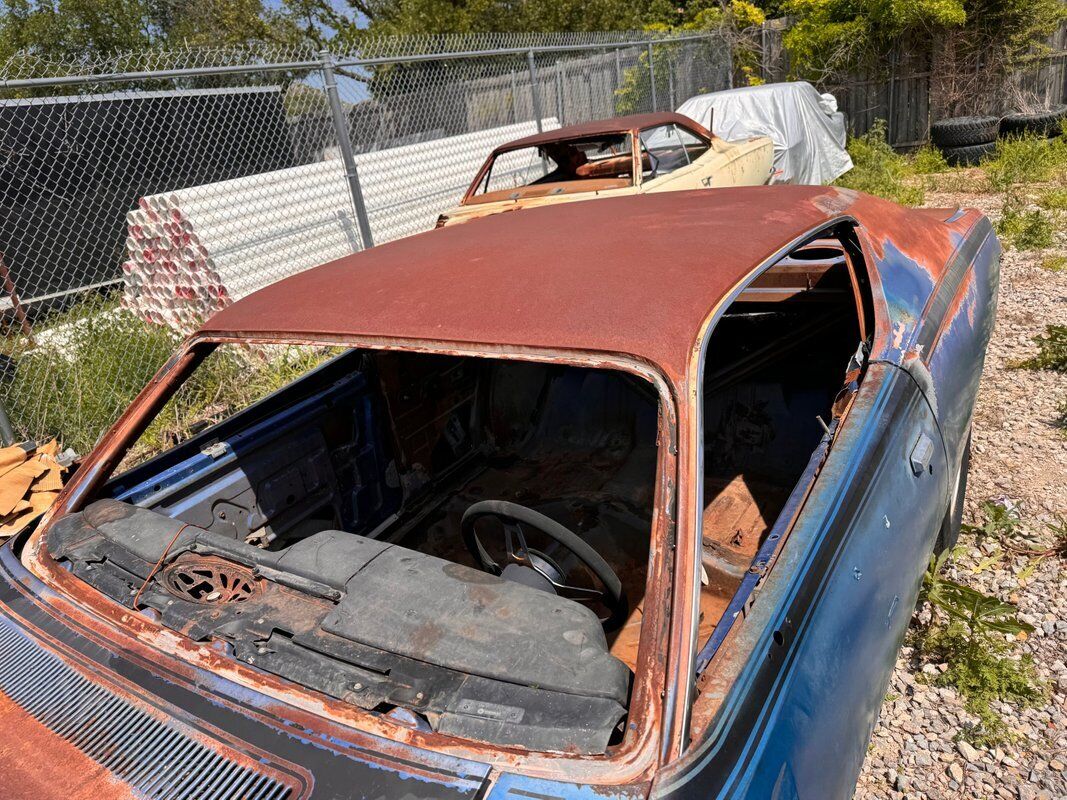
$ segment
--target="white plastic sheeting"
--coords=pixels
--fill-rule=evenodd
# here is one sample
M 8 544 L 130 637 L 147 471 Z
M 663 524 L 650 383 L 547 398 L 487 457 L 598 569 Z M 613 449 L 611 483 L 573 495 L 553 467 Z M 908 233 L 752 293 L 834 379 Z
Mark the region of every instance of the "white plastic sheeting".
M 349 254 L 359 249 L 358 228 L 348 183 L 340 160 L 327 161 L 182 189 L 139 199 L 139 208 L 127 214 L 127 257 L 122 266 L 125 285 L 122 305 L 148 320 L 186 333 L 223 306 L 277 280 Z M 378 244 L 433 228 L 439 213 L 457 204 L 491 149 L 538 131 L 536 121 L 531 121 L 358 155 L 356 161 L 374 242 Z M 556 117 L 542 120 L 544 131 L 560 127 Z
M 695 120 L 726 140 L 741 140 L 756 136 L 770 136 L 774 145 L 774 183 L 825 184 L 851 169 L 853 164 L 845 149 L 846 133 L 844 115 L 838 111 L 835 98 L 828 94 L 820 95 L 812 85 L 804 82 L 791 82 L 733 89 L 696 96 L 683 103 L 676 111 Z
M 458 204 L 477 171 L 493 149 L 509 142 L 538 132 L 536 122 L 532 120 L 492 129 L 356 155 L 355 159 L 375 245 L 433 228 L 440 213 Z M 544 131 L 560 128 L 558 120 L 552 117 L 541 120 Z

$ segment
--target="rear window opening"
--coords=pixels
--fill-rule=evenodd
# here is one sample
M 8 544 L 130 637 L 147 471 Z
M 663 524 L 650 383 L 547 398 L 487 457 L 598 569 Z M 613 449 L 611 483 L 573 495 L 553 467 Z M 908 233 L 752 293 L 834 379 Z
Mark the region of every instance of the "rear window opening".
M 835 429 L 862 377 L 870 313 L 865 282 L 851 230 L 805 243 L 757 277 L 725 311 L 707 342 L 702 389 L 703 448 L 703 504 L 701 524 L 702 582 L 700 597 L 697 672 L 702 672 L 735 619 L 729 611 L 743 607 L 756 580 L 786 538 L 791 519 L 810 484 Z
M 125 469 L 84 510 L 61 519 L 48 531 L 48 551 L 77 575 L 122 604 L 135 605 L 198 642 L 223 642 L 236 659 L 411 727 L 532 750 L 600 753 L 623 740 L 645 599 L 657 467 L 658 397 L 652 384 L 621 371 L 406 352 L 348 351 L 240 412 L 213 394 L 202 375 L 217 372 L 236 377 L 242 362 L 253 375 L 267 358 L 307 366 L 330 354 L 222 345 L 183 384 L 126 460 Z M 176 441 L 177 445 L 152 457 L 151 450 Z

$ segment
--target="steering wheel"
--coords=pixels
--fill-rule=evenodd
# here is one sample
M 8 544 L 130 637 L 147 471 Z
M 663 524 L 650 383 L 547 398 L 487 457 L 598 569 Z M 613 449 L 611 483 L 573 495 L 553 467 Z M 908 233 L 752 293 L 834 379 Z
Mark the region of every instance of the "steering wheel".
M 500 500 L 486 500 L 472 504 L 462 516 L 461 529 L 466 547 L 484 571 L 500 577 L 506 570 L 514 575 L 515 569 L 524 568 L 536 573 L 531 580 L 521 579 L 517 581 L 553 592 L 557 595 L 585 603 L 599 603 L 608 609 L 608 616 L 600 620 L 606 632 L 614 631 L 625 622 L 629 613 L 629 606 L 619 577 L 603 558 L 578 535 L 545 515 L 519 504 Z M 523 525 L 539 532 L 575 556 L 596 578 L 602 589 L 580 587 L 569 584 L 567 572 L 550 555 L 527 546 Z M 475 529 L 475 524 L 484 517 L 495 517 L 503 528 L 506 565 L 502 567 L 485 550 Z

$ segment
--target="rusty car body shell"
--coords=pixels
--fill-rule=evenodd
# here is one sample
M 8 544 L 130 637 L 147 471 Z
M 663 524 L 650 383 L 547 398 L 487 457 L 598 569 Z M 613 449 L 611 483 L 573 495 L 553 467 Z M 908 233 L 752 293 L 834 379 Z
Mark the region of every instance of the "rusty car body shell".
M 773 144 L 769 137 L 756 137 L 743 141 L 725 141 L 690 118 L 671 112 L 658 112 L 576 124 L 525 137 L 497 147 L 485 161 L 459 204 L 440 215 L 437 227 L 447 226 L 498 213 L 548 205 L 639 194 L 766 184 L 772 175 Z M 476 198 L 477 189 L 499 155 L 522 149 L 606 134 L 625 134 L 631 141 L 632 185 L 621 187 L 607 185 L 599 186 L 590 180 L 590 188 L 558 193 L 533 194 L 490 201 Z M 645 177 L 640 162 L 639 134 L 643 129 L 666 124 L 679 125 L 710 144 L 708 151 L 688 165 L 665 175 L 649 178 Z
M 36 534 L 0 551 L 0 606 L 7 625 L 93 680 L 122 685 L 136 703 L 163 709 L 235 760 L 256 758 L 290 777 L 292 797 L 330 796 L 345 779 L 363 781 L 363 795 L 388 796 L 399 774 L 416 796 L 565 797 L 844 797 L 850 794 L 915 594 L 963 450 L 995 307 L 999 248 L 988 221 L 976 210 L 914 210 L 841 188 L 784 186 L 672 193 L 551 207 L 415 236 L 291 277 L 223 310 L 181 347 L 90 454 Z M 249 667 L 164 629 L 153 618 L 112 602 L 59 567 L 42 544 L 47 524 L 83 503 L 198 360 L 203 343 L 244 341 L 317 343 L 489 356 L 623 369 L 653 384 L 660 399 L 660 449 L 648 584 L 650 603 L 644 621 L 626 741 L 601 756 L 527 752 L 423 733 L 379 718 Z M 695 598 L 700 584 L 700 378 L 707 340 L 724 308 L 757 276 L 794 247 L 836 227 L 854 231 L 869 278 L 873 320 L 867 377 L 832 431 L 788 526 L 788 542 L 751 581 L 753 593 L 731 615 L 727 631 L 699 677 L 693 671 L 706 644 L 696 639 Z M 905 468 L 915 434 L 936 437 L 937 454 L 928 479 Z M 336 754 L 320 775 L 301 765 L 311 748 Z M 840 596 L 832 604 L 819 598 L 857 588 L 885 590 L 893 599 Z M 918 506 L 910 523 L 888 522 L 911 492 Z M 546 253 L 544 231 L 583 230 Z M 877 558 L 899 566 L 900 576 L 878 580 Z M 885 536 L 911 530 L 898 551 Z M 33 733 L 41 741 L 62 737 L 41 730 Z

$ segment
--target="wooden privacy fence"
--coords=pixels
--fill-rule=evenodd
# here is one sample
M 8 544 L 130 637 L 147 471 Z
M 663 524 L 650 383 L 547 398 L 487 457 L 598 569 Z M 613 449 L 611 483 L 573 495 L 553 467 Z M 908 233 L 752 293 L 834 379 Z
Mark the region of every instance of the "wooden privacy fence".
M 889 144 L 904 149 L 916 147 L 927 141 L 930 123 L 946 117 L 969 114 L 1003 115 L 1012 111 L 1049 107 L 1067 102 L 1067 23 L 1063 23 L 1045 46 L 1027 58 L 995 89 L 984 80 L 981 62 L 964 64 L 952 60 L 949 42 L 940 42 L 937 50 L 918 50 L 903 43 L 895 47 L 879 70 L 817 82 L 818 89 L 835 95 L 853 136 L 868 132 L 878 119 L 885 122 Z M 767 82 L 789 80 L 790 64 L 783 38 L 791 23 L 789 19 L 768 20 L 760 31 L 761 75 Z

